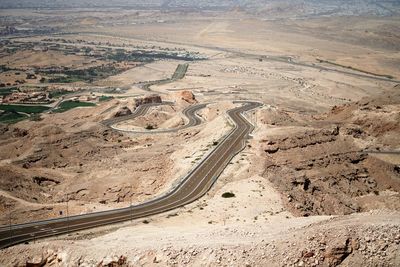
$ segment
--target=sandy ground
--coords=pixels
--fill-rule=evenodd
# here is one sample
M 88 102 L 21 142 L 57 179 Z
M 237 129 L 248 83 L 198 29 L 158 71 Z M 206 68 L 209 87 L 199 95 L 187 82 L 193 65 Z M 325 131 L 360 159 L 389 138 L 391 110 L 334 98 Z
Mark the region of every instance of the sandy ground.
M 329 251 L 348 250 L 341 266 L 353 266 L 362 263 L 372 266 L 383 261 L 389 262 L 388 266 L 396 266 L 400 259 L 398 252 L 400 239 L 398 233 L 400 226 L 400 213 L 391 211 L 374 211 L 346 216 L 329 216 L 293 217 L 283 206 L 280 195 L 272 186 L 268 180 L 255 174 L 263 166 L 252 166 L 248 160 L 239 158 L 251 155 L 251 150 L 244 155 L 238 155 L 233 162 L 240 160 L 239 164 L 229 166 L 211 191 L 202 199 L 183 208 L 153 217 L 99 229 L 87 231 L 30 245 L 21 245 L 1 252 L 5 260 L 11 253 L 19 253 L 18 257 L 2 261 L 6 264 L 14 264 L 28 262 L 39 262 L 44 259 L 51 265 L 59 266 L 82 265 L 82 266 L 116 264 L 128 266 L 219 266 L 223 265 L 238 266 L 294 266 L 316 266 L 321 264 L 327 267 L 330 260 L 334 262 L 335 256 L 330 256 Z M 384 254 L 377 254 L 373 242 L 377 238 L 384 249 Z M 227 199 L 220 197 L 225 192 L 233 192 L 236 197 Z M 354 248 L 343 247 L 349 239 L 355 242 Z
M 128 89 L 127 94 L 144 93 L 146 92 L 134 85 L 141 82 L 170 78 L 174 72 L 176 68 L 180 61 L 164 61 L 162 62 L 158 62 L 147 64 L 144 66 L 140 66 L 124 72 L 118 75 L 110 77 L 104 80 L 98 82 L 97 84 L 103 86 L 113 86 L 120 87 Z
M 55 67 L 64 66 L 69 67 L 82 65 L 84 63 L 90 61 L 90 59 L 84 56 L 66 55 L 60 52 L 51 51 L 45 52 L 41 51 L 37 51 L 33 52 L 28 50 L 18 53 L 14 54 L 8 57 L 2 58 L 3 62 L 12 67 L 17 68 L 38 67 L 36 68 L 45 67 Z
M 45 262 L 48 266 L 335 266 L 398 266 L 400 262 L 399 234 L 400 218 L 399 212 L 398 155 L 363 155 L 362 149 L 398 150 L 399 109 L 398 88 L 395 83 L 264 59 L 260 60 L 261 55 L 290 57 L 295 61 L 317 64 L 319 58 L 366 71 L 398 77 L 399 52 L 393 36 L 380 29 L 386 24 L 398 26 L 398 21 L 371 18 L 282 21 L 241 20 L 194 17 L 189 21 L 95 28 L 98 34 L 93 34 L 92 21 L 82 21 L 88 34 L 80 34 L 79 38 L 97 41 L 106 37 L 116 44 L 126 44 L 185 48 L 209 56 L 208 60 L 190 62 L 185 78 L 168 84 L 158 85 L 150 88 L 165 99 L 178 101 L 176 108 L 161 107 L 152 109 L 147 117 L 124 123 L 124 127 L 141 128 L 151 121 L 157 123 L 158 128 L 170 128 L 180 123 L 181 111 L 189 105 L 180 100 L 177 91 L 191 90 L 200 103 L 212 103 L 200 113 L 204 120 L 201 126 L 170 134 L 152 135 L 124 134 L 112 131 L 101 125 L 101 120 L 112 117 L 122 107 L 134 108 L 133 95 L 147 94 L 135 83 L 170 77 L 180 62 L 175 60 L 161 61 L 134 68 L 119 75 L 99 81 L 97 85 L 122 87 L 124 91 L 115 99 L 92 108 L 78 108 L 65 113 L 44 115 L 41 122 L 25 121 L 1 130 L 0 166 L 2 173 L 0 197 L 1 214 L 6 214 L 10 203 L 14 222 L 59 216 L 68 195 L 71 214 L 115 208 L 141 202 L 167 192 L 210 151 L 213 142 L 227 134 L 231 128 L 225 112 L 234 106 L 231 100 L 250 99 L 264 102 L 265 106 L 247 117 L 256 123 L 256 129 L 243 152 L 237 155 L 205 197 L 181 209 L 149 218 L 14 247 L 0 252 L 1 264 L 8 266 Z M 326 35 L 326 31 L 336 31 L 344 27 L 336 37 Z M 222 198 L 224 192 L 234 193 L 234 198 Z M 9 218 L 5 215 L 0 218 L 4 225 Z M 373 38 L 365 31 L 373 31 Z

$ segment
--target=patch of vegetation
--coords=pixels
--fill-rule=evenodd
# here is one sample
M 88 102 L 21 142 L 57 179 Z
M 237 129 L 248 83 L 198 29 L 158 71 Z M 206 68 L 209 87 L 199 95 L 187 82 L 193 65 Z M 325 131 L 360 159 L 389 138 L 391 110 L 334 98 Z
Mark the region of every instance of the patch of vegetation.
M 105 96 L 103 95 L 99 97 L 99 102 L 105 102 L 113 99 L 115 97 L 111 96 Z
M 0 114 L 0 122 L 3 123 L 11 124 L 14 123 L 21 121 L 27 118 L 28 118 L 28 116 L 24 114 L 22 114 L 12 111 L 6 111 L 1 113 Z
M 222 197 L 225 198 L 231 198 L 235 197 L 235 194 L 231 192 L 226 192 L 222 194 Z
M 49 93 L 49 98 L 58 98 L 65 95 L 72 93 L 72 91 L 64 90 L 55 90 Z
M 70 100 L 68 101 L 62 102 L 58 108 L 53 111 L 59 113 L 65 112 L 71 109 L 78 107 L 92 107 L 97 105 L 93 103 L 77 101 Z
M 15 87 L 10 87 L 6 88 L 1 88 L 0 91 L 0 96 L 5 96 L 10 94 L 15 91 L 17 91 L 19 90 Z
M 59 77 L 54 77 L 44 81 L 47 81 L 49 83 L 72 83 L 81 81 L 85 81 L 84 80 L 82 77 L 74 76 L 57 76 Z
M 36 114 L 32 114 L 30 118 L 31 121 L 39 121 L 43 120 L 40 114 L 38 113 Z
M 165 59 L 170 59 L 179 60 L 192 61 L 197 59 L 192 55 L 188 52 L 184 54 L 179 54 L 176 52 L 160 52 L 140 50 L 136 50 L 135 52 L 131 52 L 122 50 L 117 50 L 114 52 L 108 53 L 105 58 L 108 60 L 111 60 L 119 62 L 127 61 L 136 62 L 141 62 L 148 63 L 152 62 L 156 60 Z
M 32 113 L 41 113 L 48 110 L 49 108 L 50 107 L 35 105 L 21 105 L 5 104 L 1 104 L 0 106 L 0 110 L 8 111 L 13 112 Z
M 85 69 L 57 69 L 41 70 L 41 73 L 48 75 L 55 75 L 52 77 L 45 80 L 43 82 L 54 83 L 70 83 L 82 81 L 91 82 L 97 79 L 102 79 L 114 75 L 121 73 L 122 70 L 118 69 L 113 65 L 109 64 L 109 65 L 96 66 Z
M 0 65 L 0 72 L 4 72 L 12 70 L 14 70 L 5 65 Z
M 149 124 L 145 127 L 145 129 L 150 130 L 154 130 L 155 128 L 153 125 Z

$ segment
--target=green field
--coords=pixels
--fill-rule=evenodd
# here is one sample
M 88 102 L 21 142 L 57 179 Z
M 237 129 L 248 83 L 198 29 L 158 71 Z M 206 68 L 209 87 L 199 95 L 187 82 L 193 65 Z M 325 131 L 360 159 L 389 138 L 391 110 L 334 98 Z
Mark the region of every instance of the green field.
M 0 106 L 0 110 L 8 111 L 13 112 L 32 113 L 41 113 L 49 109 L 49 107 L 44 106 L 26 105 L 15 105 L 9 104 L 11 105 L 5 104 L 1 104 Z
M 76 101 L 69 100 L 69 101 L 62 102 L 58 108 L 54 110 L 54 112 L 61 113 L 77 107 L 92 107 L 97 105 L 93 103 L 92 103 Z
M 5 113 L 0 113 L 0 122 L 3 123 L 15 123 L 17 122 L 25 119 L 29 117 L 28 116 L 23 114 L 20 114 L 16 112 L 3 112 Z

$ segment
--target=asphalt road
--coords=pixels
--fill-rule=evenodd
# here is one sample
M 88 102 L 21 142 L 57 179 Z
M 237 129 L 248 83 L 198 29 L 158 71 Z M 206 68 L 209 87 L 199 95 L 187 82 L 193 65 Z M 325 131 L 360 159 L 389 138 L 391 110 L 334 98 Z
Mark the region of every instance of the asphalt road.
M 166 129 L 158 130 L 158 129 L 142 131 L 135 130 L 131 130 L 123 129 L 113 126 L 117 122 L 113 122 L 115 118 L 110 120 L 107 120 L 106 124 L 113 129 L 122 132 L 129 133 L 152 134 L 165 133 L 174 132 L 199 125 L 201 124 L 202 120 L 197 114 L 198 111 L 206 107 L 208 104 L 197 104 L 184 109 L 182 113 L 183 113 L 188 121 L 183 125 L 179 127 L 170 129 Z M 127 116 L 117 118 L 119 123 L 123 121 L 132 119 L 136 117 L 144 115 L 148 110 L 151 106 L 155 106 L 158 104 L 146 104 L 146 107 L 139 106 L 138 109 L 141 108 L 141 110 L 137 113 L 132 114 Z M 163 102 L 164 106 L 167 102 Z
M 108 126 L 114 125 L 114 124 L 128 120 L 134 119 L 134 118 L 145 115 L 149 109 L 149 108 L 153 106 L 166 105 L 171 105 L 174 103 L 172 102 L 164 102 L 160 103 L 154 103 L 144 104 L 137 107 L 132 114 L 127 115 L 119 117 L 111 118 L 103 121 L 102 124 Z
M 400 83 L 400 80 L 365 74 L 356 70 L 348 71 L 337 68 L 331 68 L 325 67 L 320 64 L 316 64 L 303 62 L 299 62 L 291 60 L 287 57 L 283 56 L 271 56 L 259 54 L 240 52 L 235 49 L 214 46 L 194 44 L 189 45 L 193 47 L 204 48 L 217 51 L 231 53 L 235 56 L 246 58 L 251 58 L 257 60 L 261 58 L 266 61 L 280 62 L 286 64 L 316 69 L 322 71 L 330 72 L 334 72 L 350 76 L 353 76 L 361 78 L 370 79 L 378 81 L 382 81 L 394 83 Z M 167 41 L 163 40 L 164 43 L 179 45 L 188 45 L 180 42 L 171 41 Z M 109 36 L 114 37 L 119 35 L 111 34 L 103 34 L 100 36 Z M 135 40 L 145 40 L 144 38 L 129 38 Z M 86 32 L 74 32 L 76 33 L 89 34 Z
M 179 64 L 176 69 L 172 77 L 172 79 L 173 81 L 183 79 L 185 76 L 189 66 L 189 64 L 187 63 L 183 64 Z
M 35 222 L 24 224 L 0 227 L 0 248 L 6 247 L 40 238 L 48 237 L 111 224 L 146 217 L 152 215 L 159 214 L 188 204 L 202 197 L 210 188 L 234 156 L 242 150 L 245 146 L 245 141 L 254 127 L 241 115 L 245 112 L 261 106 L 259 102 L 241 102 L 242 106 L 229 110 L 228 114 L 235 124 L 235 128 L 226 136 L 202 162 L 187 175 L 177 187 L 165 195 L 145 203 L 125 208 L 108 211 Z M 144 112 L 145 106 L 136 112 Z
M 184 78 L 188 69 L 189 65 L 189 64 L 185 63 L 187 64 L 179 64 L 176 69 L 173 75 L 169 78 L 158 80 L 146 82 L 142 82 L 136 85 L 140 88 L 146 91 L 156 92 L 156 91 L 152 90 L 151 89 L 150 87 L 154 85 L 158 85 L 167 84 Z M 165 94 L 162 92 L 157 92 L 159 94 Z

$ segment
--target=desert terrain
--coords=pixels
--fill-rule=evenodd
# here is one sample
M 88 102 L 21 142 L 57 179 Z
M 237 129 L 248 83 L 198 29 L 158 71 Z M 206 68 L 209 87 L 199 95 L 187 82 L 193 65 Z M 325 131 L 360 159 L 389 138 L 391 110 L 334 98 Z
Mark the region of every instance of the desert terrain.
M 0 250 L 0 265 L 5 266 L 400 266 L 400 7 L 397 3 L 371 1 L 333 9 L 331 5 L 310 1 L 300 4 L 295 1 L 243 1 L 243 5 L 222 1 L 201 1 L 192 5 L 186 1 L 150 1 L 145 5 L 135 2 L 116 1 L 113 7 L 95 0 L 90 7 L 77 0 L 58 7 L 39 0 L 35 6 L 29 1 L 4 1 L 0 11 L 0 59 L 0 224 L 4 226 L 110 210 L 136 205 L 168 194 L 228 136 L 235 126 L 226 112 L 241 105 L 238 100 L 257 100 L 263 106 L 245 113 L 246 118 L 254 127 L 241 152 L 235 155 L 208 192 L 198 200 L 174 210 L 138 219 L 27 242 Z M 188 121 L 184 111 L 198 104 L 208 104 L 197 112 L 202 124 L 184 128 Z M 126 120 L 120 120 L 147 103 L 153 103 L 145 114 Z

